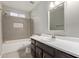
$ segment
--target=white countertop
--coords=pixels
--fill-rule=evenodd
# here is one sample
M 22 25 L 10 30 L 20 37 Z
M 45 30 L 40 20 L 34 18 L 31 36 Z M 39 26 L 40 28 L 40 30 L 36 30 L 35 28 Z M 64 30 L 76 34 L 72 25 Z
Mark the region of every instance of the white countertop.
M 67 53 L 74 56 L 79 57 L 79 42 L 69 40 L 65 40 L 63 37 L 63 39 L 57 38 L 53 38 L 48 40 L 48 41 L 44 39 L 39 36 L 35 35 L 31 36 L 31 38 L 32 38 L 43 43 L 47 45 L 55 48 L 59 50 Z

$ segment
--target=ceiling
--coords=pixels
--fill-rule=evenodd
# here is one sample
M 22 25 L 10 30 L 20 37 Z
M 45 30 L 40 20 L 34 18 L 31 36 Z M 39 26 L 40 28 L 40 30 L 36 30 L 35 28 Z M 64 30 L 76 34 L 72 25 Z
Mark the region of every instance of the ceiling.
M 27 12 L 25 11 L 29 12 L 40 2 L 38 1 L 2 1 L 1 3 L 6 7 L 12 8 L 18 10 L 24 11 Z

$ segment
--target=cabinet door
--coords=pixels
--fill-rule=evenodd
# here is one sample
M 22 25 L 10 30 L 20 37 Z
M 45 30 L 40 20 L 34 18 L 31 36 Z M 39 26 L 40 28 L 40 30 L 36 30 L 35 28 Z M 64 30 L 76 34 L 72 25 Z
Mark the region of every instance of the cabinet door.
M 32 57 L 36 58 L 34 57 L 36 57 L 36 52 L 32 49 L 31 48 L 31 53 Z
M 36 49 L 35 45 L 31 44 L 31 53 L 33 57 L 36 57 Z
M 47 52 L 53 56 L 54 56 L 54 48 L 51 47 L 47 45 L 40 42 L 36 41 L 36 46 L 40 47 L 42 49 Z
M 56 49 L 55 50 L 55 58 L 74 58 L 74 56 L 72 56 L 64 52 L 60 51 Z
M 35 51 L 36 50 L 36 46 L 32 44 L 31 45 L 31 49 Z
M 52 56 L 47 53 L 43 51 L 43 58 L 52 58 Z
M 42 58 L 42 50 L 40 48 L 36 47 L 36 57 L 38 58 Z

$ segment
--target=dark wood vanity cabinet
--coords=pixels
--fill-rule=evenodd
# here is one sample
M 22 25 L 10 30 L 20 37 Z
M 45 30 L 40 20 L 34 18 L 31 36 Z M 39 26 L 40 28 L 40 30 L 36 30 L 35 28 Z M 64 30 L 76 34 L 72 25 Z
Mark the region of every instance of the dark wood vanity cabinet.
M 35 52 L 36 53 L 31 47 L 31 54 L 34 59 L 36 56 Z
M 37 45 L 36 44 L 36 40 L 32 39 L 31 40 L 31 44 Z
M 43 43 L 33 39 L 31 39 L 31 52 L 33 57 L 38 58 L 75 58 L 75 57 L 66 53 L 54 48 L 47 45 Z
M 43 58 L 53 58 L 53 56 L 52 56 L 48 53 L 44 51 L 43 52 Z
M 55 49 L 55 54 L 54 58 L 77 58 L 73 56 L 66 53 L 59 50 Z
M 42 58 L 42 50 L 38 47 L 36 47 L 36 57 L 38 58 Z
M 36 57 L 36 47 L 35 44 L 36 46 L 36 41 L 32 39 L 31 40 L 31 53 L 34 58 Z

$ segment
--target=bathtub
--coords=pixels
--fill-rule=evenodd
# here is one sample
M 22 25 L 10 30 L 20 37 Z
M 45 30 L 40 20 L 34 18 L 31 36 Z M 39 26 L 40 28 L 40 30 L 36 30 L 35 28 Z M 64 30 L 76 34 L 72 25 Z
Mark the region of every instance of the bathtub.
M 31 42 L 32 41 L 28 38 L 26 39 L 20 39 L 16 40 L 6 41 L 3 43 L 2 50 L 2 54 L 5 54 L 11 52 L 16 51 L 22 48 L 22 47 L 26 47 L 26 51 L 29 52 L 27 51 L 29 46 L 30 46 Z

